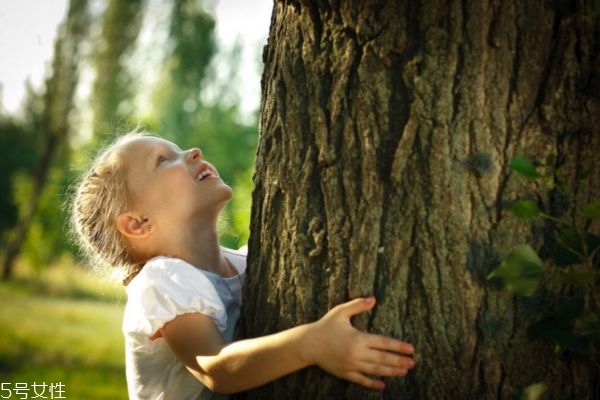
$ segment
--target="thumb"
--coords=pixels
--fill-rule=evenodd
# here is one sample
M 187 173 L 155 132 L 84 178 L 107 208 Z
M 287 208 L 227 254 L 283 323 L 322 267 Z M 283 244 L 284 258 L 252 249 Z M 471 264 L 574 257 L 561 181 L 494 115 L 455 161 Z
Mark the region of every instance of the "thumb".
M 371 296 L 370 297 L 362 298 L 355 299 L 341 304 L 336 307 L 336 314 L 342 317 L 349 318 L 368 311 L 372 309 L 375 305 L 376 301 L 375 297 Z

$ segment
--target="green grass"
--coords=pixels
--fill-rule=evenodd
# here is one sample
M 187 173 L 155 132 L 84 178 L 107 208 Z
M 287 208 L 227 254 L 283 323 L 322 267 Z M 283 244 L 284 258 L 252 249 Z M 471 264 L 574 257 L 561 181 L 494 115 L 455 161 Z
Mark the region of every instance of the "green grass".
M 124 302 L 122 289 L 71 264 L 47 267 L 41 272 L 28 271 L 20 265 L 13 280 L 0 284 L 0 331 L 0 382 L 7 383 L 4 387 L 13 388 L 15 383 L 26 382 L 31 389 L 33 383 L 63 383 L 64 395 L 68 399 L 110 400 L 127 399 L 124 365 L 123 341 L 120 327 Z M 30 389 L 29 397 L 35 395 Z M 12 398 L 21 398 L 13 393 Z

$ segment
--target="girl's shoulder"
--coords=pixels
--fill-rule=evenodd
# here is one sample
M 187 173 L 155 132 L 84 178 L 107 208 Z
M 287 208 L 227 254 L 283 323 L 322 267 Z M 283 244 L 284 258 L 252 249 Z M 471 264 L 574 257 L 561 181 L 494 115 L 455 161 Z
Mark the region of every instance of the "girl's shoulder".
M 168 293 L 196 293 L 213 289 L 213 283 L 208 275 L 201 270 L 183 260 L 176 258 L 164 256 L 159 256 L 148 261 L 136 276 L 132 280 L 126 288 L 128 294 L 148 292 L 150 290 Z
M 129 332 L 142 333 L 146 336 L 151 336 L 168 321 L 181 314 L 193 312 L 199 312 L 213 317 L 218 327 L 226 326 L 225 309 L 214 283 L 201 270 L 182 260 L 170 257 L 161 256 L 150 260 L 132 280 L 126 288 L 127 300 L 123 325 L 124 331 Z
M 191 275 L 198 276 L 202 275 L 201 271 L 197 268 L 185 261 L 180 259 L 166 256 L 158 256 L 148 261 L 143 267 L 135 278 L 130 282 L 133 283 L 139 281 L 161 282 L 180 281 L 182 277 L 188 277 Z

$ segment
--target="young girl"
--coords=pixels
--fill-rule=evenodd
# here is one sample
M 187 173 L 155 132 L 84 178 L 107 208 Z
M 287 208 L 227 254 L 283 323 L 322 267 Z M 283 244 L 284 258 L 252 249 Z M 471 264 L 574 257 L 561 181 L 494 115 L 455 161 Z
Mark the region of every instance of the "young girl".
M 259 338 L 234 341 L 234 329 L 239 317 L 242 283 L 245 270 L 245 254 L 220 247 L 217 234 L 218 215 L 233 194 L 230 187 L 223 183 L 214 167 L 205 161 L 199 149 L 181 150 L 174 144 L 155 136 L 133 133 L 121 137 L 98 156 L 77 186 L 71 210 L 74 229 L 85 249 L 98 260 L 125 269 L 125 283 L 128 298 L 124 313 L 123 328 L 126 346 L 126 372 L 130 399 L 211 399 L 258 386 L 308 366 L 315 365 L 334 375 L 373 389 L 383 389 L 384 383 L 376 376 L 404 376 L 414 366 L 412 345 L 397 340 L 358 331 L 350 323 L 350 317 L 372 310 L 376 301 L 372 298 L 357 299 L 335 307 L 318 321 Z

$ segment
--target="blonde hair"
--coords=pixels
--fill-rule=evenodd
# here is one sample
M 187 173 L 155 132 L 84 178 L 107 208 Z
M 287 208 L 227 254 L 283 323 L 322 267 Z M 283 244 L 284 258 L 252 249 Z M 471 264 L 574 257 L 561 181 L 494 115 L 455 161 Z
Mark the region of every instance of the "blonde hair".
M 70 206 L 71 228 L 74 237 L 84 254 L 93 265 L 108 266 L 120 270 L 123 284 L 127 285 L 140 270 L 143 266 L 134 260 L 134 256 L 129 250 L 123 237 L 117 228 L 116 221 L 118 216 L 127 210 L 129 194 L 127 186 L 127 164 L 122 152 L 124 143 L 136 137 L 150 136 L 146 133 L 138 131 L 133 131 L 118 138 L 103 150 L 99 154 L 92 162 L 87 172 L 83 174 L 75 186 Z

